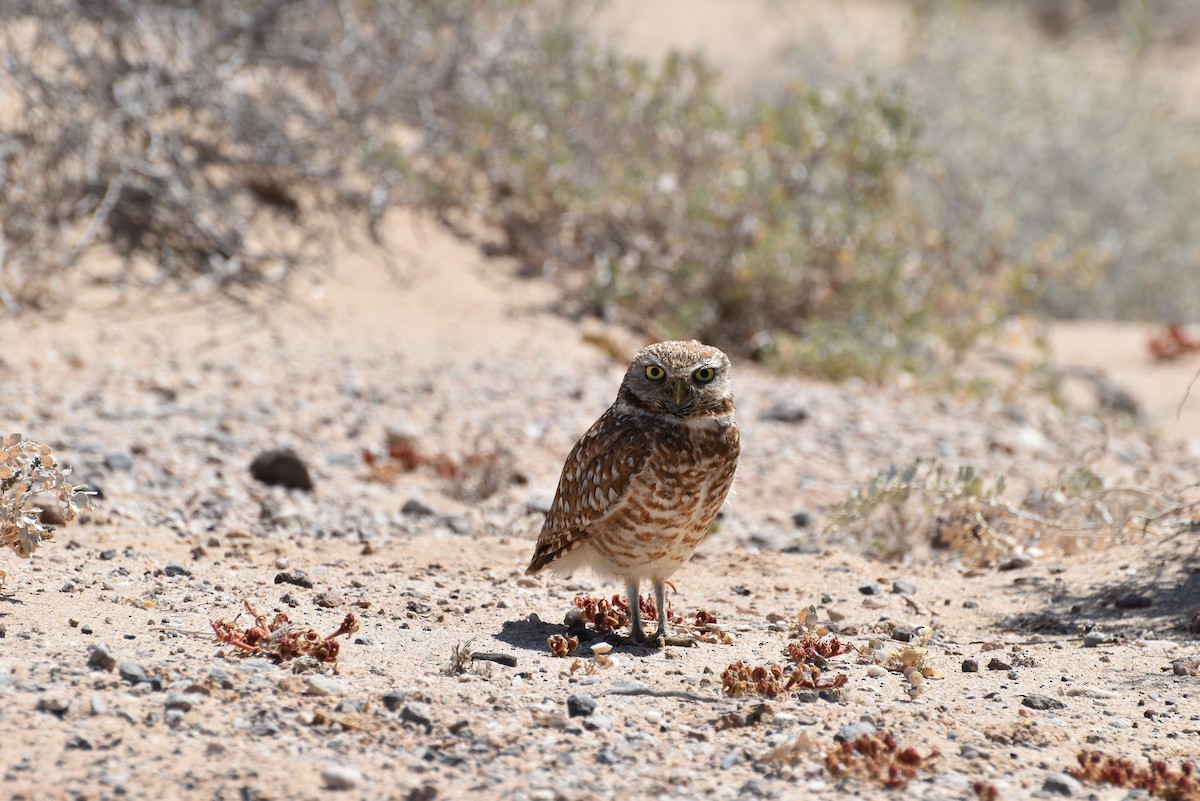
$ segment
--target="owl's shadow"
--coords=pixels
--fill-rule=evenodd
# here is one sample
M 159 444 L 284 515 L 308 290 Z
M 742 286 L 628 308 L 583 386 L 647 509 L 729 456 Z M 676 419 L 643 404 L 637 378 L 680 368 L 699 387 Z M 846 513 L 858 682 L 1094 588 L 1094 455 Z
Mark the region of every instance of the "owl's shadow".
M 518 620 L 503 621 L 501 631 L 494 637 L 499 641 L 516 648 L 543 653 L 547 652 L 547 639 L 555 634 L 576 636 L 583 643 L 597 638 L 592 630 L 580 627 L 569 627 L 562 623 L 549 623 L 532 615 Z
M 562 623 L 549 623 L 534 617 L 534 619 L 526 618 L 504 621 L 500 632 L 494 636 L 497 640 L 515 648 L 532 651 L 547 652 L 547 639 L 554 634 L 565 634 L 567 629 Z

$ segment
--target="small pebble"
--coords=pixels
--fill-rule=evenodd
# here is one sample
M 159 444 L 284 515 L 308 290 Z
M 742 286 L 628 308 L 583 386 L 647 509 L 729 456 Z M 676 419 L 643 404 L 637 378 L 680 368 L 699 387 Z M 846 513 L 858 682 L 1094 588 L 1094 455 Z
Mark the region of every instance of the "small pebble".
M 89 647 L 89 656 L 87 662 L 89 668 L 97 669 L 111 672 L 117 665 L 117 661 L 108 646 L 103 644 L 97 644 Z
M 1056 699 L 1043 695 L 1033 694 L 1025 696 L 1022 700 L 1022 705 L 1035 710 L 1061 709 L 1066 708 L 1066 704 Z
M 969 609 L 973 609 L 978 608 L 979 605 L 978 602 L 972 599 L 967 599 L 962 602 L 962 608 Z
M 962 663 L 962 671 L 972 673 L 979 671 L 979 665 L 978 660 L 971 658 L 965 658 Z
M 432 715 L 429 707 L 422 703 L 409 703 L 402 708 L 400 715 L 402 721 L 411 723 L 425 729 L 426 733 L 431 732 L 433 728 Z
M 321 772 L 321 778 L 325 787 L 332 790 L 347 790 L 352 789 L 360 785 L 364 778 L 361 772 L 354 768 L 339 764 L 335 764 L 324 767 Z
M 177 710 L 182 712 L 186 712 L 191 710 L 193 706 L 192 700 L 185 694 L 178 692 L 168 692 L 164 700 L 164 707 L 168 710 Z
M 918 636 L 916 630 L 913 626 L 903 625 L 895 627 L 892 631 L 891 635 L 894 640 L 905 642 L 910 642 Z
M 851 742 L 860 738 L 860 737 L 874 735 L 877 730 L 874 724 L 869 721 L 859 721 L 859 722 L 842 726 L 834 738 L 835 741 L 840 743 Z
M 859 587 L 858 590 L 862 595 L 873 596 L 882 594 L 883 590 L 882 586 L 876 583 L 870 583 Z
M 1084 647 L 1092 648 L 1097 647 L 1111 640 L 1108 634 L 1098 630 L 1092 630 L 1084 634 L 1083 641 Z
M 999 570 L 1007 571 L 1027 568 L 1033 564 L 1033 559 L 1026 555 L 1020 554 L 1009 557 L 1001 562 L 998 566 Z
M 47 692 L 42 694 L 38 697 L 35 708 L 39 711 L 50 713 L 60 717 L 65 716 L 69 710 L 70 706 L 70 699 L 57 693 Z
M 892 582 L 892 593 L 908 596 L 916 594 L 917 590 L 915 583 L 907 580 L 899 579 Z
M 568 696 L 567 701 L 567 706 L 569 717 L 584 717 L 592 715 L 597 706 L 597 702 L 593 697 L 582 694 L 573 694 Z
M 408 694 L 398 691 L 392 691 L 385 694 L 382 699 L 385 707 L 388 711 L 398 711 L 406 699 Z
M 305 676 L 306 693 L 311 695 L 326 696 L 340 696 L 348 693 L 348 687 L 341 681 L 319 674 Z
M 887 674 L 887 670 L 881 666 L 876 664 L 868 665 L 866 672 L 869 677 L 876 678 Z
M 129 661 L 121 662 L 118 668 L 118 672 L 122 679 L 131 684 L 136 684 L 149 681 L 149 677 L 145 669 L 136 663 Z
M 304 571 L 296 569 L 290 572 L 282 572 L 277 574 L 274 578 L 274 584 L 280 584 L 285 583 L 305 588 L 310 589 L 314 586 L 311 578 Z
M 111 452 L 104 457 L 104 464 L 109 470 L 118 471 L 128 471 L 132 469 L 134 465 L 133 457 L 128 453 L 124 452 Z
M 425 517 L 432 516 L 436 513 L 428 504 L 416 498 L 411 498 L 403 504 L 400 511 L 403 514 L 416 517 Z
M 314 483 L 306 465 L 295 452 L 289 449 L 278 449 L 260 453 L 252 462 L 249 468 L 252 477 L 263 483 L 311 492 L 314 488 Z
M 1042 792 L 1054 795 L 1069 797 L 1074 797 L 1084 795 L 1086 790 L 1078 780 L 1066 773 L 1054 773 L 1046 776 L 1043 783 Z
M 163 572 L 167 577 L 188 576 L 192 575 L 191 571 L 179 563 L 172 562 L 166 564 L 163 568 Z
M 274 565 L 276 569 L 281 570 L 285 570 L 289 567 L 289 562 L 287 558 L 283 556 L 278 556 L 274 561 Z
M 1006 671 L 1011 670 L 1012 666 L 1009 664 L 997 658 L 993 657 L 988 661 L 987 668 L 990 670 L 1001 670 Z
M 800 423 L 809 419 L 810 413 L 806 405 L 794 398 L 787 398 L 776 403 L 762 415 L 762 419 L 788 423 Z

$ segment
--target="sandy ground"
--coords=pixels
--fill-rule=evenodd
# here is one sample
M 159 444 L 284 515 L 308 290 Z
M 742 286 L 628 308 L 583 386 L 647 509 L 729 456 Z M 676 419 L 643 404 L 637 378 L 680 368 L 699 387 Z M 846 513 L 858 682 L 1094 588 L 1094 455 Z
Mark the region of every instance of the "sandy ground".
M 1061 411 L 1029 393 L 935 397 L 899 386 L 833 385 L 767 375 L 743 363 L 734 372 L 745 451 L 738 487 L 720 529 L 676 576 L 675 610 L 712 612 L 731 641 L 662 651 L 618 647 L 602 667 L 584 644 L 577 660 L 551 657 L 547 645 L 579 592 L 616 592 L 585 577 L 567 581 L 522 575 L 544 510 L 569 445 L 611 401 L 624 366 L 605 350 L 627 355 L 640 344 L 623 332 L 578 326 L 552 313 L 553 295 L 431 226 L 396 217 L 391 230 L 414 256 L 399 282 L 368 252 L 342 254 L 337 273 L 262 313 L 162 297 L 113 305 L 110 289 L 83 285 L 61 315 L 0 323 L 0 421 L 46 443 L 105 495 L 86 523 L 67 527 L 29 561 L 0 557 L 8 576 L 0 602 L 0 725 L 3 796 L 16 799 L 617 798 L 775 798 L 885 792 L 854 778 L 837 783 L 820 764 L 841 728 L 864 720 L 922 752 L 940 752 L 904 792 L 926 798 L 963 798 L 974 782 L 991 782 L 1005 798 L 1029 797 L 1087 747 L 1126 757 L 1194 758 L 1200 730 L 1200 690 L 1195 677 L 1173 675 L 1171 662 L 1199 652 L 1186 624 L 1200 604 L 1195 533 L 1085 545 L 1068 556 L 1046 541 L 1025 567 L 979 566 L 917 547 L 899 564 L 867 560 L 862 543 L 821 534 L 823 515 L 878 469 L 924 455 L 1009 476 L 1017 496 L 1085 457 L 1104 475 L 1186 483 L 1200 473 L 1200 447 Z M 885 654 L 902 650 L 895 627 L 932 628 L 927 663 L 936 672 L 913 698 L 907 678 L 849 654 L 832 661 L 847 686 L 822 698 L 804 692 L 768 702 L 724 697 L 719 676 L 731 662 L 783 663 L 794 617 L 810 604 L 856 648 L 878 640 Z M 354 611 L 363 629 L 345 642 L 337 668 L 298 674 L 263 657 L 244 657 L 205 634 L 212 620 L 237 616 L 243 600 L 325 633 Z M 389 483 L 373 480 L 360 454 L 382 451 L 388 430 L 406 432 L 422 453 L 490 467 L 450 480 L 422 467 Z M 282 445 L 295 448 L 313 470 L 315 493 L 265 487 L 246 470 L 256 453 Z M 515 659 L 515 667 L 480 660 L 452 670 L 452 651 L 467 645 Z M 88 664 L 98 644 L 148 676 Z M 592 716 L 569 717 L 566 699 L 579 693 L 597 701 Z M 781 402 L 806 411 L 801 422 L 774 421 L 766 413 Z M 312 589 L 276 582 L 278 573 L 308 573 Z M 1132 593 L 1150 605 L 1126 610 L 1116 600 Z M 1056 701 L 1046 710 L 1022 705 L 1035 694 Z M 895 579 L 912 583 L 910 595 L 891 592 Z
M 0 321 L 0 425 L 48 443 L 104 496 L 97 509 L 26 561 L 0 553 L 7 579 L 0 596 L 0 797 L 15 799 L 556 799 L 881 797 L 890 792 L 863 778 L 834 779 L 821 764 L 845 726 L 865 723 L 932 758 L 906 787 L 906 796 L 961 800 L 980 782 L 1007 799 L 1059 793 L 1121 799 L 1127 791 L 1058 780 L 1083 748 L 1131 758 L 1195 759 L 1200 741 L 1200 678 L 1175 674 L 1173 663 L 1200 655 L 1189 621 L 1200 607 L 1200 560 L 1195 529 L 1115 541 L 1054 537 L 1019 543 L 1022 560 L 1004 565 L 929 551 L 919 527 L 901 539 L 908 557 L 894 563 L 867 559 L 871 542 L 824 532 L 825 515 L 878 470 L 922 456 L 1008 478 L 1011 499 L 1050 484 L 1061 469 L 1086 464 L 1112 483 L 1166 489 L 1192 484 L 1200 473 L 1200 394 L 1174 416 L 1196 363 L 1153 364 L 1144 350 L 1144 328 L 1079 323 L 1054 329 L 1051 344 L 1062 367 L 1088 367 L 1138 399 L 1146 429 L 1097 415 L 1090 381 L 1069 378 L 1070 413 L 1026 389 L 1035 356 L 1018 347 L 1004 352 L 987 391 L 935 397 L 906 385 L 839 385 L 768 375 L 747 364 L 734 365 L 744 451 L 737 488 L 714 535 L 675 577 L 674 610 L 712 612 L 729 641 L 658 651 L 625 647 L 598 661 L 585 641 L 576 658 L 555 659 L 547 647 L 579 593 L 617 592 L 584 576 L 567 581 L 522 575 L 565 453 L 612 399 L 627 357 L 642 343 L 627 333 L 558 317 L 549 288 L 511 278 L 512 264 L 486 260 L 433 225 L 396 215 L 389 228 L 405 269 L 393 276 L 370 250 L 341 252 L 328 276 L 296 289 L 291 301 L 252 310 L 165 296 L 123 299 L 107 286 L 82 283 L 59 315 Z M 642 17 L 620 2 L 602 19 L 631 49 L 652 56 L 667 43 L 717 48 L 732 91 L 753 87 L 793 31 L 794 3 L 684 3 L 659 3 Z M 846 674 L 841 691 L 766 700 L 726 698 L 719 677 L 732 662 L 784 664 L 796 616 L 808 606 L 858 650 L 832 660 L 826 675 Z M 352 611 L 363 627 L 344 641 L 337 667 L 303 671 L 214 642 L 209 623 L 238 615 L 244 600 L 327 634 Z M 465 468 L 449 479 L 428 465 L 381 482 L 364 464 L 363 451 L 383 452 L 388 432 L 403 432 L 424 456 Z M 291 446 L 308 464 L 317 488 L 309 493 L 258 484 L 246 470 L 256 453 Z M 902 653 L 906 628 L 931 632 L 922 687 L 867 657 Z M 886 49 L 901 4 L 858 2 L 846 6 Z M 500 654 L 510 664 L 453 659 L 463 649 Z M 593 714 L 571 717 L 568 697 L 592 698 Z M 779 405 L 804 412 L 790 423 L 768 414 Z M 300 570 L 312 588 L 277 581 Z M 807 4 L 815 18 L 840 4 Z

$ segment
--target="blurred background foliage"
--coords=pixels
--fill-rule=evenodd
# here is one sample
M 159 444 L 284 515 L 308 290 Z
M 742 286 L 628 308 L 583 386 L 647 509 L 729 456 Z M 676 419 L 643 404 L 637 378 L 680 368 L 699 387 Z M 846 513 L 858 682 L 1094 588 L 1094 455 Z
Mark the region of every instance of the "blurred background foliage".
M 909 19 L 901 59 L 837 58 L 817 35 L 783 54 L 790 77 L 731 97 L 702 56 L 682 52 L 651 62 L 618 52 L 593 36 L 589 6 L 533 0 L 308 0 L 195 4 L 125 0 L 0 0 L 0 298 L 11 313 L 56 302 L 65 273 L 96 248 L 118 256 L 121 266 L 109 279 L 248 293 L 321 263 L 337 233 L 356 221 L 378 237 L 388 208 L 413 206 L 514 260 L 524 273 L 558 283 L 567 313 L 600 315 L 654 335 L 697 337 L 774 366 L 836 378 L 939 373 L 1012 315 L 1200 320 L 1200 227 L 1191 223 L 1200 190 L 1200 126 L 1147 64 L 1155 53 L 1196 46 L 1200 7 L 1183 0 L 896 0 Z

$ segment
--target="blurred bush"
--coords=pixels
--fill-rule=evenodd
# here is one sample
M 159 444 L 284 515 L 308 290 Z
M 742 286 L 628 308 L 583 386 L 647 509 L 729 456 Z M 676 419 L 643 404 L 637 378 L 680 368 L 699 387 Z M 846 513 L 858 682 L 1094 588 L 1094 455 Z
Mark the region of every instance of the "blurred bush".
M 321 263 L 348 219 L 377 232 L 386 209 L 403 204 L 424 210 L 463 232 L 485 228 L 527 272 L 560 282 L 568 312 L 601 315 L 661 336 L 695 336 L 776 366 L 837 377 L 932 371 L 953 360 L 1005 315 L 1035 304 L 1057 314 L 1191 314 L 1200 300 L 1193 265 L 1200 237 L 1188 219 L 1198 191 L 1195 126 L 1167 118 L 1139 84 L 1089 80 L 1094 66 L 995 31 L 988 8 L 922 14 L 908 61 L 882 81 L 794 82 L 739 106 L 715 91 L 716 76 L 700 57 L 676 54 L 655 65 L 604 50 L 588 37 L 585 8 L 536 0 L 369 0 L 191 4 L 126 0 L 0 0 L 0 234 L 0 298 L 11 311 L 55 297 L 55 279 L 90 250 L 103 247 L 124 259 L 119 280 L 173 281 L 240 291 Z

